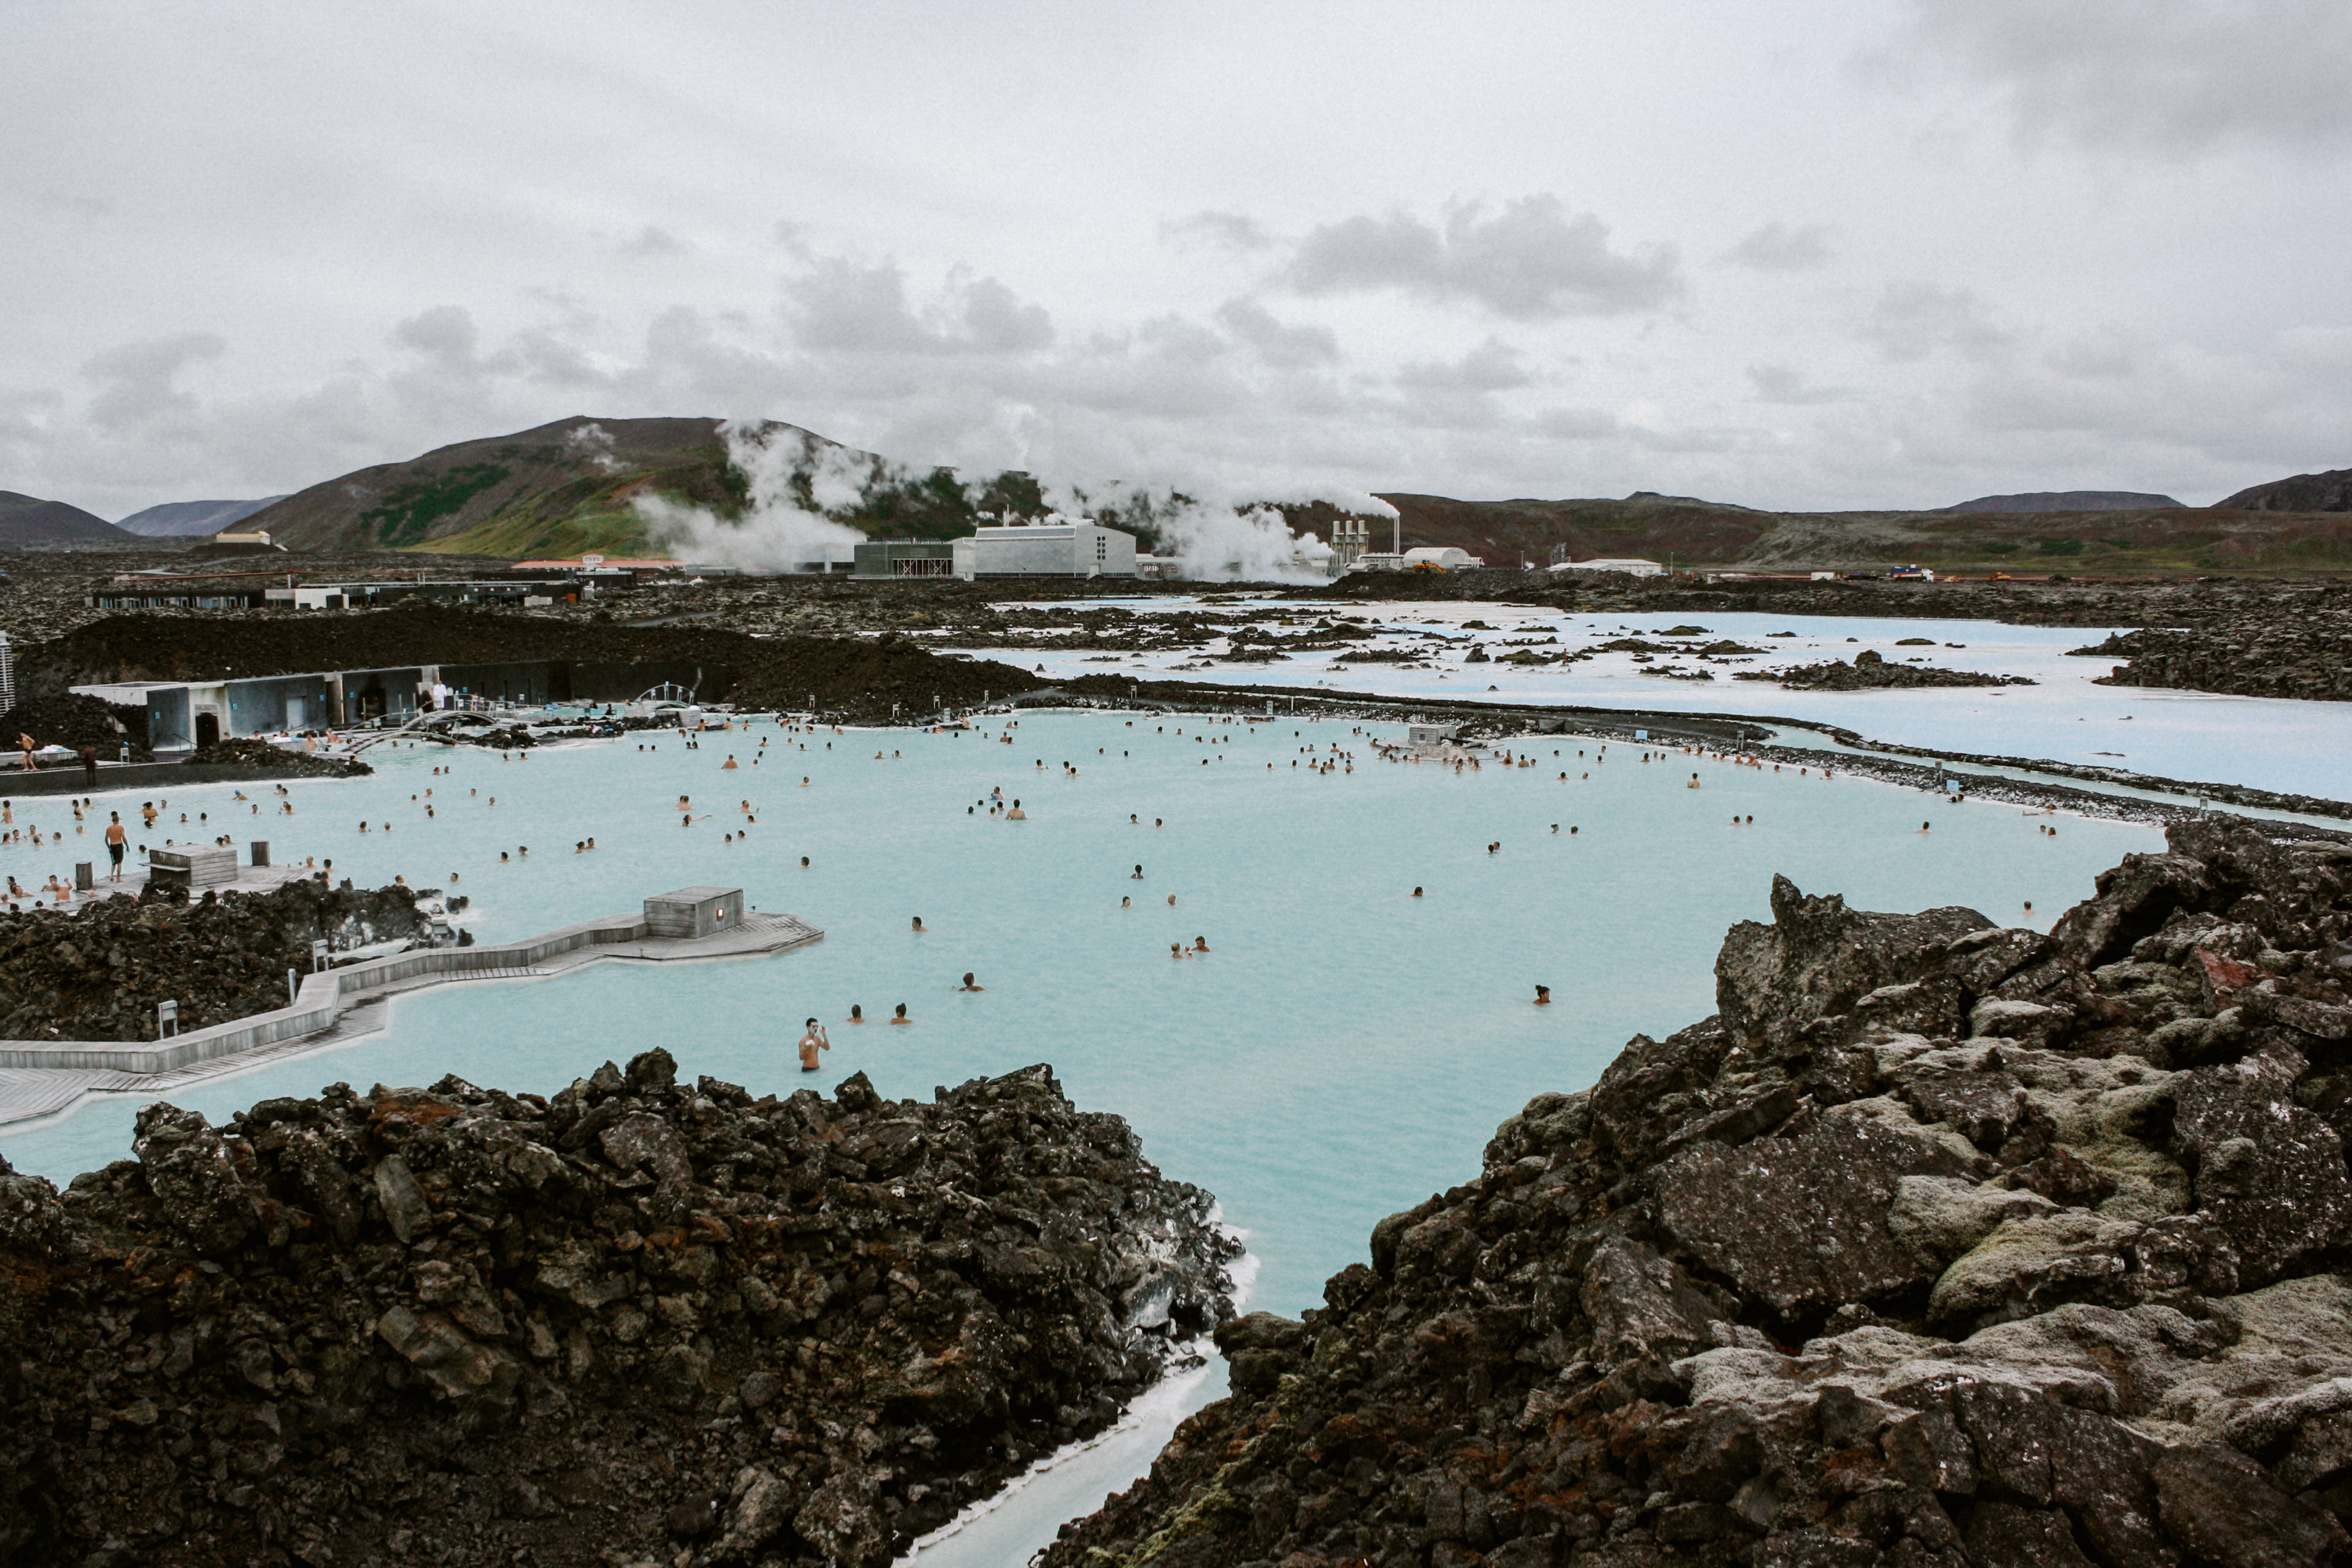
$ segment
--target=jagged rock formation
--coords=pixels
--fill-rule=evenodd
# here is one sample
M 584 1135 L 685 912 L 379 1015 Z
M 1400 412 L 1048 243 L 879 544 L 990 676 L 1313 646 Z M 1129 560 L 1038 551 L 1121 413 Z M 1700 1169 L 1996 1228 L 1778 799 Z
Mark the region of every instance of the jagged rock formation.
M 1102 1426 L 1195 1335 L 1230 1312 L 1223 1265 L 1240 1249 L 1208 1225 L 1209 1194 L 1160 1177 L 1120 1118 L 1076 1111 L 1044 1066 L 940 1092 L 937 1104 L 881 1100 L 861 1072 L 835 1091 L 761 1099 L 707 1077 L 688 1088 L 658 1048 L 540 1100 L 463 1083 L 264 1101 L 224 1129 L 165 1104 L 141 1113 L 136 1157 L 76 1179 L 66 1194 L 0 1166 L 0 1559 L 12 1564 L 802 1563 L 875 1568 L 1043 1451 Z
M 2323 590 L 2287 615 L 2238 614 L 2212 624 L 2183 627 L 2154 627 L 2111 634 L 2103 643 L 2069 651 L 2082 657 L 2118 657 L 2127 660 L 2098 683 L 2194 689 L 2256 696 L 2352 701 L 2352 590 L 2339 585 Z
M 406 886 L 359 890 L 304 879 L 262 893 L 207 890 L 191 901 L 185 890 L 150 883 L 138 896 L 100 899 L 72 913 L 50 908 L 0 913 L 0 1039 L 137 1040 L 154 1037 L 156 1003 L 176 999 L 184 1029 L 224 1023 L 287 1005 L 287 970 L 310 971 L 312 942 L 326 939 L 337 952 L 392 940 L 426 940 L 432 924 Z
M 1777 681 L 1783 689 L 1848 690 L 1902 688 L 2021 685 L 2035 684 L 2028 678 L 1954 670 L 1888 661 L 1874 650 L 1864 649 L 1850 662 L 1835 660 L 1775 671 L 1750 671 L 1737 673 L 1735 679 Z
M 1637 1037 L 1588 1092 L 1540 1096 L 1497 1131 L 1479 1176 L 1375 1226 L 1369 1261 L 1338 1274 L 1303 1322 L 1252 1314 L 1219 1330 L 1235 1392 L 1183 1426 L 1150 1476 L 1048 1551 L 1050 1566 L 1373 1563 L 1382 1568 L 1658 1568 L 1680 1563 L 1795 1568 L 2318 1564 L 2352 1548 L 2352 1286 L 2343 1274 L 2352 1233 L 2352 853 L 2337 846 L 2275 845 L 2245 823 L 2175 828 L 2168 854 L 2130 856 L 2046 937 L 1959 909 L 1870 915 L 1775 880 L 1772 924 L 1735 927 L 1717 962 L 1719 1013 L 1661 1042 Z
M 257 738 L 231 737 L 198 748 L 184 758 L 185 763 L 198 765 L 231 765 L 294 776 L 340 778 L 372 774 L 373 767 L 353 757 L 323 756 L 278 745 Z

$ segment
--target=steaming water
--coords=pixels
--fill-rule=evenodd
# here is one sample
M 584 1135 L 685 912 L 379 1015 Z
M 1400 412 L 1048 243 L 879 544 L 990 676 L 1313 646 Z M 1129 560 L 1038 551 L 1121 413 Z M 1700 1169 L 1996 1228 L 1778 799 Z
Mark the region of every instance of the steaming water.
M 267 1095 L 315 1093 L 326 1082 L 425 1084 L 452 1070 L 482 1084 L 549 1092 L 608 1058 L 665 1045 L 683 1068 L 782 1094 L 802 1086 L 790 1049 L 806 1016 L 825 1019 L 835 1041 L 820 1085 L 863 1068 L 891 1097 L 1049 1061 L 1078 1104 L 1126 1115 L 1163 1172 L 1215 1191 L 1260 1265 L 1254 1304 L 1292 1315 L 1318 1302 L 1324 1278 L 1361 1257 L 1374 1221 L 1474 1174 L 1491 1129 L 1537 1092 L 1586 1087 L 1633 1033 L 1666 1034 L 1712 1011 L 1712 959 L 1730 922 L 1765 918 L 1772 873 L 1876 910 L 1967 903 L 2000 921 L 2043 925 L 2124 853 L 2159 847 L 2152 828 L 1941 800 L 1889 785 L 1610 746 L 1549 735 L 1523 742 L 1539 765 L 1465 772 L 1380 761 L 1345 721 L 1238 724 L 1045 712 L 1023 717 L 1009 746 L 981 735 L 866 731 L 799 740 L 769 724 L 640 753 L 634 739 L 548 749 L 521 763 L 471 750 L 375 748 L 373 779 L 294 784 L 295 817 L 254 816 L 218 784 L 170 796 L 171 834 L 268 837 L 277 860 L 332 856 L 338 878 L 442 887 L 457 871 L 478 939 L 499 941 L 634 907 L 646 894 L 693 884 L 742 885 L 755 907 L 797 912 L 829 932 L 813 948 L 766 958 L 663 967 L 606 963 L 557 980 L 452 985 L 400 1000 L 386 1036 L 176 1093 L 217 1121 Z M 1052 1480 L 939 1550 L 944 1562 L 1010 1562 L 1142 1468 L 1166 1422 Z M 117 1097 L 0 1139 L 0 1155 L 58 1181 L 126 1154 L 136 1098 Z M 0 867 L 26 881 L 93 854 L 96 826 L 62 854 L 0 848 Z M 998 784 L 1029 814 L 1017 824 L 965 810 Z M 1351 749 L 1354 772 L 1311 773 L 1303 747 Z M 18 823 L 63 819 L 55 799 L 25 803 Z M 1200 936 L 1213 954 L 1172 962 L 1169 945 Z M 728 845 L 747 797 L 758 824 Z M 679 793 L 709 816 L 680 826 Z M 903 1000 L 914 1026 L 880 1023 Z M 854 1002 L 877 1022 L 842 1023 Z M 988 989 L 953 991 L 966 970 Z

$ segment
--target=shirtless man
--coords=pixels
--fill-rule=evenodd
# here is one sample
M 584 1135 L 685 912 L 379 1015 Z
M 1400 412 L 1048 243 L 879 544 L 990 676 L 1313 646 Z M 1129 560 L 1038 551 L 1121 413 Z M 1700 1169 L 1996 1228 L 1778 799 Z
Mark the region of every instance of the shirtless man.
M 972 993 L 982 992 L 985 988 L 976 983 L 973 972 L 966 972 L 962 977 L 962 984 L 955 989 L 961 992 Z
M 127 841 L 127 834 L 120 820 L 119 812 L 110 812 L 110 823 L 104 835 L 110 860 L 110 880 L 120 882 Z
M 814 1072 L 819 1070 L 819 1053 L 831 1047 L 823 1026 L 815 1017 L 809 1017 L 805 1024 L 805 1032 L 797 1044 L 802 1071 Z
M 894 1016 L 889 1021 L 892 1025 L 900 1026 L 910 1025 L 913 1021 L 907 1015 L 907 1004 L 901 1003 L 896 1005 Z

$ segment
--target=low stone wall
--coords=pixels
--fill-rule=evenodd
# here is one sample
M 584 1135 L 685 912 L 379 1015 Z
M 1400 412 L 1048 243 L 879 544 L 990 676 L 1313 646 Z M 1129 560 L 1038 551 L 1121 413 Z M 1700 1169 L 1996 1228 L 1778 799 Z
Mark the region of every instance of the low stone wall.
M 584 922 L 523 942 L 501 945 L 415 950 L 304 977 L 289 1007 L 150 1042 L 0 1040 L 0 1068 L 100 1068 L 142 1074 L 164 1073 L 325 1029 L 349 1006 L 389 986 L 433 975 L 530 967 L 580 947 L 638 941 L 647 934 L 643 916 L 622 916 Z

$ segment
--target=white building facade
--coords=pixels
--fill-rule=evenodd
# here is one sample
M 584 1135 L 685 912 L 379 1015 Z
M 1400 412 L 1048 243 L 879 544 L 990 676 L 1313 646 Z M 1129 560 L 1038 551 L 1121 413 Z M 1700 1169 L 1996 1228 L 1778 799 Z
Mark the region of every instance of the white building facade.
M 952 541 L 953 574 L 965 580 L 996 576 L 1138 576 L 1135 536 L 1119 531 L 1081 521 L 1051 521 L 1041 523 L 982 526 L 971 536 Z

